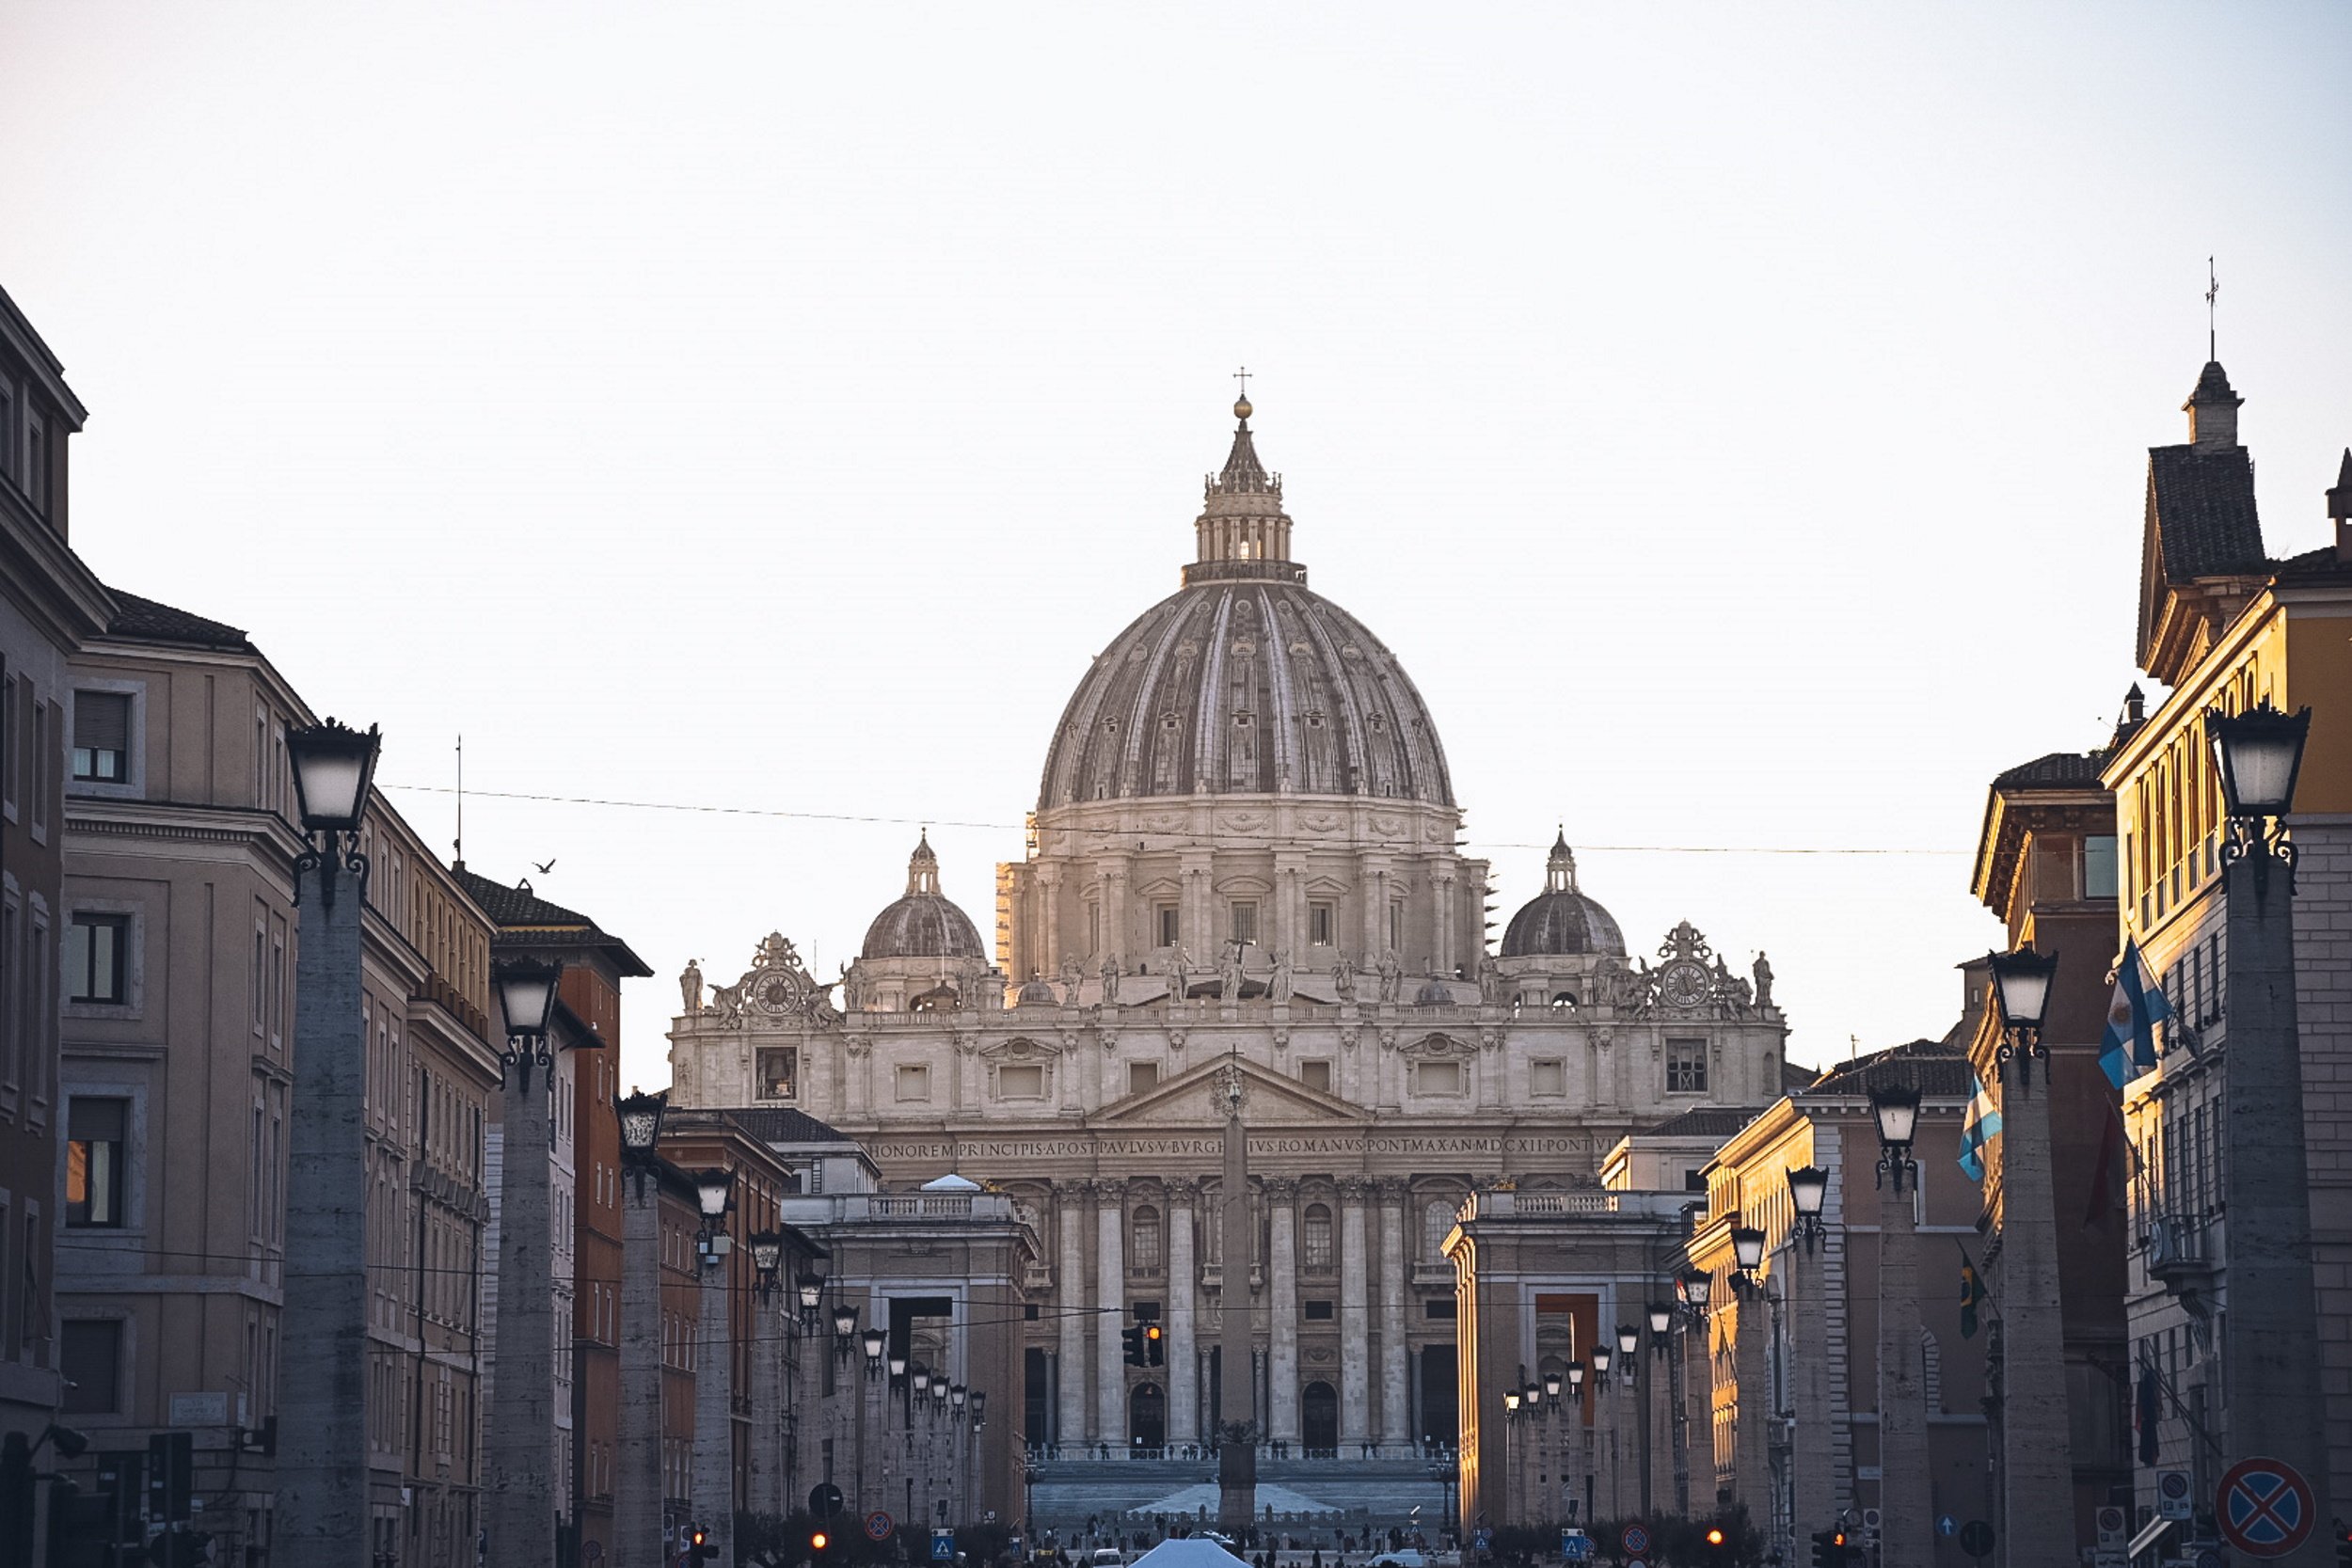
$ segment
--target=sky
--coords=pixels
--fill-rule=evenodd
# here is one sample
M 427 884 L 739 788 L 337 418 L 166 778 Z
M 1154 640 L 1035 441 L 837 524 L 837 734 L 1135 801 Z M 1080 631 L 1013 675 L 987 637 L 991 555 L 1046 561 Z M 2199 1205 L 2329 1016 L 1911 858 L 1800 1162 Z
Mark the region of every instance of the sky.
M 91 416 L 72 450 L 74 545 L 108 583 L 244 627 L 319 712 L 382 725 L 387 796 L 438 847 L 455 839 L 456 737 L 465 736 L 467 863 L 595 916 L 657 971 L 624 995 L 624 1080 L 657 1085 L 684 961 L 728 979 L 780 928 L 830 976 L 900 886 L 918 825 L 930 822 L 946 889 L 985 927 L 1061 707 L 1096 652 L 1174 585 L 1242 367 L 1312 583 L 1388 641 L 1437 716 L 1471 848 L 1494 862 L 1502 916 L 1535 892 L 1556 824 L 1639 954 L 1688 917 L 1739 967 L 1768 950 L 1803 1063 L 1945 1032 L 1962 1003 L 1955 965 L 2001 935 L 1968 887 L 1989 778 L 2024 759 L 2103 743 L 2131 682 L 2146 447 L 2185 439 L 2180 407 L 2206 355 L 2207 276 L 2274 554 L 2327 542 L 2323 492 L 2352 433 L 2351 9 L 2339 5 L 1477 6 L 155 5 L 0 1 L 0 279 L 56 351 Z

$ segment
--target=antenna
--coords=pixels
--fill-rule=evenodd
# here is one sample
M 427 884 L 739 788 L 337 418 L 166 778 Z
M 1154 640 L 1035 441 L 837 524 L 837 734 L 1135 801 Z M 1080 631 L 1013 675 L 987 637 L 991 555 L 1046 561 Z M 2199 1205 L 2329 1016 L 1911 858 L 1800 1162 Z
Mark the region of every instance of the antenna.
M 2209 286 L 2203 297 L 2208 306 L 2209 326 L 2209 361 L 2217 359 L 2216 325 L 2217 304 L 2218 288 L 2213 256 L 2208 257 Z
M 456 835 L 453 846 L 455 857 L 453 864 L 455 869 L 464 869 L 463 849 L 463 739 L 461 732 L 456 737 Z

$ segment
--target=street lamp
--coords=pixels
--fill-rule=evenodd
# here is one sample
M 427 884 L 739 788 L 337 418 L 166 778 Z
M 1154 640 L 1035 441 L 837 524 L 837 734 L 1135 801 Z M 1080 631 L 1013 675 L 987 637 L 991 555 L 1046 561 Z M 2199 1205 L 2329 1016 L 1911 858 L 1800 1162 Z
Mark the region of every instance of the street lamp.
M 1910 1175 L 1915 1187 L 1917 1166 L 1912 1156 L 1915 1126 L 1923 1096 L 1919 1087 L 1907 1085 L 1887 1085 L 1871 1088 L 1869 1098 L 1882 1147 L 1882 1157 L 1877 1165 L 1882 1179 L 1891 1178 L 1894 1191 L 1901 1193 L 1906 1173 Z
M 870 1380 L 881 1374 L 886 1338 L 884 1331 L 879 1328 L 867 1328 L 863 1337 L 863 1348 L 866 1376 Z
M 761 1231 L 752 1234 L 749 1242 L 756 1275 L 756 1285 L 759 1301 L 764 1305 L 771 1299 L 776 1283 L 783 1252 L 783 1237 L 781 1232 Z
M 1617 1329 L 1617 1350 L 1619 1362 L 1626 1367 L 1629 1381 L 1639 1346 L 1639 1330 L 1635 1325 L 1629 1323 L 1620 1323 Z
M 1503 1400 L 1507 1416 L 1517 1416 L 1520 1409 L 1522 1396 L 1516 1388 L 1504 1393 Z
M 1705 1271 L 1694 1270 L 1682 1275 L 1680 1281 L 1685 1299 L 1694 1313 L 1703 1316 L 1708 1308 L 1711 1294 L 1712 1275 Z
M 1587 1370 L 1583 1361 L 1570 1361 L 1565 1370 L 1571 1397 L 1574 1402 L 1581 1404 L 1582 1388 Z
M 2221 850 L 2227 863 L 2252 857 L 2258 888 L 2266 882 L 2265 862 L 2274 857 L 2287 863 L 2291 877 L 2295 852 L 2281 827 L 2268 826 L 2290 810 L 2310 723 L 2308 706 L 2290 716 L 2267 702 L 2233 717 L 2216 710 L 2206 713 L 2207 735 L 2217 754 L 2231 832 Z
M 1548 1397 L 1557 1402 L 1561 1393 L 1563 1382 L 1562 1374 L 1557 1369 L 1545 1371 L 1543 1378 L 1544 1390 Z
M 1825 1230 L 1822 1215 L 1830 1175 L 1825 1168 L 1808 1165 L 1789 1169 L 1787 1174 L 1788 1190 L 1796 1217 L 1796 1231 L 1810 1255 Z
M 1653 1348 L 1656 1354 L 1663 1358 L 1668 1353 L 1668 1338 L 1674 1322 L 1674 1309 L 1670 1304 L 1660 1301 L 1651 1301 L 1646 1307 L 1646 1315 Z
M 706 1168 L 696 1175 L 694 1180 L 702 1226 L 697 1237 L 697 1249 L 705 1267 L 714 1266 L 723 1259 L 732 1249 L 732 1239 L 721 1224 L 733 1202 L 732 1190 L 735 1175 L 732 1168 Z
M 373 725 L 362 735 L 330 718 L 320 724 L 290 728 L 285 739 L 296 794 L 297 813 L 309 847 L 296 859 L 295 871 L 297 900 L 304 870 L 318 871 L 323 903 L 332 908 L 339 875 L 347 871 L 360 879 L 363 895 L 369 863 L 357 850 L 358 836 L 369 800 L 380 745 L 380 731 Z
M 834 1347 L 837 1362 L 846 1362 L 856 1353 L 859 1308 L 851 1303 L 838 1303 L 833 1312 Z
M 803 1274 L 797 1287 L 800 1323 L 803 1332 L 815 1331 L 819 1322 L 819 1308 L 826 1279 L 823 1275 L 811 1271 Z
M 1762 1229 L 1750 1227 L 1732 1227 L 1730 1234 L 1737 1268 L 1732 1277 L 1733 1288 L 1743 1296 L 1752 1292 L 1757 1285 L 1756 1271 L 1760 1268 L 1768 1238 Z
M 2056 952 L 2043 956 L 2028 944 L 2008 954 L 1988 954 L 1996 1010 L 2003 1036 L 1995 1058 L 2002 1067 L 2022 1053 L 2026 1064 L 2019 1078 L 2021 1088 L 2030 1085 L 2030 1064 L 2035 1058 L 2043 1061 L 2045 1085 L 2049 1072 L 2047 1049 L 2041 1037 L 2051 985 L 2058 961 Z
M 930 1384 L 931 1376 L 929 1367 L 919 1363 L 914 1365 L 912 1372 L 911 1385 L 913 1393 L 918 1397 L 926 1393 Z
M 1610 1346 L 1604 1342 L 1596 1342 L 1591 1348 L 1589 1354 L 1594 1384 L 1597 1392 L 1605 1391 L 1608 1386 L 1608 1375 L 1612 1354 Z
M 961 1384 L 951 1385 L 948 1391 L 954 1417 L 958 1421 L 963 1420 L 968 1394 L 966 1386 Z

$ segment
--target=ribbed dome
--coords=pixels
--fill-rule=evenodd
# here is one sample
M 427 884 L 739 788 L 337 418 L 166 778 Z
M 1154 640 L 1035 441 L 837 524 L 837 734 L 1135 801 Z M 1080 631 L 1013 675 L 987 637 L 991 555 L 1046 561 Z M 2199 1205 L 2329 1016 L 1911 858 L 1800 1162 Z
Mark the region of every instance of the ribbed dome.
M 967 914 L 940 893 L 936 857 L 924 834 L 911 859 L 906 895 L 882 911 L 869 927 L 861 948 L 862 958 L 985 958 L 978 931 Z
M 1047 757 L 1041 790 L 1040 809 L 1094 800 L 1162 796 L 1291 793 L 1377 796 L 1453 804 L 1441 744 L 1423 700 L 1388 648 L 1343 609 L 1295 582 L 1210 580 L 1187 586 L 1138 617 L 1097 659 L 1069 702 Z
M 1577 889 L 1573 856 L 1562 833 L 1550 852 L 1546 891 L 1521 908 L 1507 926 L 1500 952 L 1502 958 L 1574 955 L 1625 956 L 1624 941 L 1618 924 L 1604 908 Z

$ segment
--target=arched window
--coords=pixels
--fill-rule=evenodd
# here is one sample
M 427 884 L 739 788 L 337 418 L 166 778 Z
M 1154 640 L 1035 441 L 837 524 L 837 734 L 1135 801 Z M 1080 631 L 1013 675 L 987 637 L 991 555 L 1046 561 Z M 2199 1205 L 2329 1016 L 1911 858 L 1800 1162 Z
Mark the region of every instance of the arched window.
M 1442 1242 L 1452 1226 L 1455 1205 L 1440 1199 L 1429 1202 L 1424 1211 L 1424 1226 L 1423 1249 L 1425 1260 L 1433 1263 L 1442 1261 Z
M 1162 1268 L 1163 1236 L 1161 1214 L 1154 1206 L 1139 1205 L 1133 1212 L 1130 1218 L 1128 1252 L 1131 1269 L 1137 1272 L 1156 1273 Z
M 1332 1267 L 1332 1223 L 1330 1208 L 1319 1202 L 1306 1207 L 1303 1218 L 1303 1267 L 1311 1272 L 1328 1272 Z

